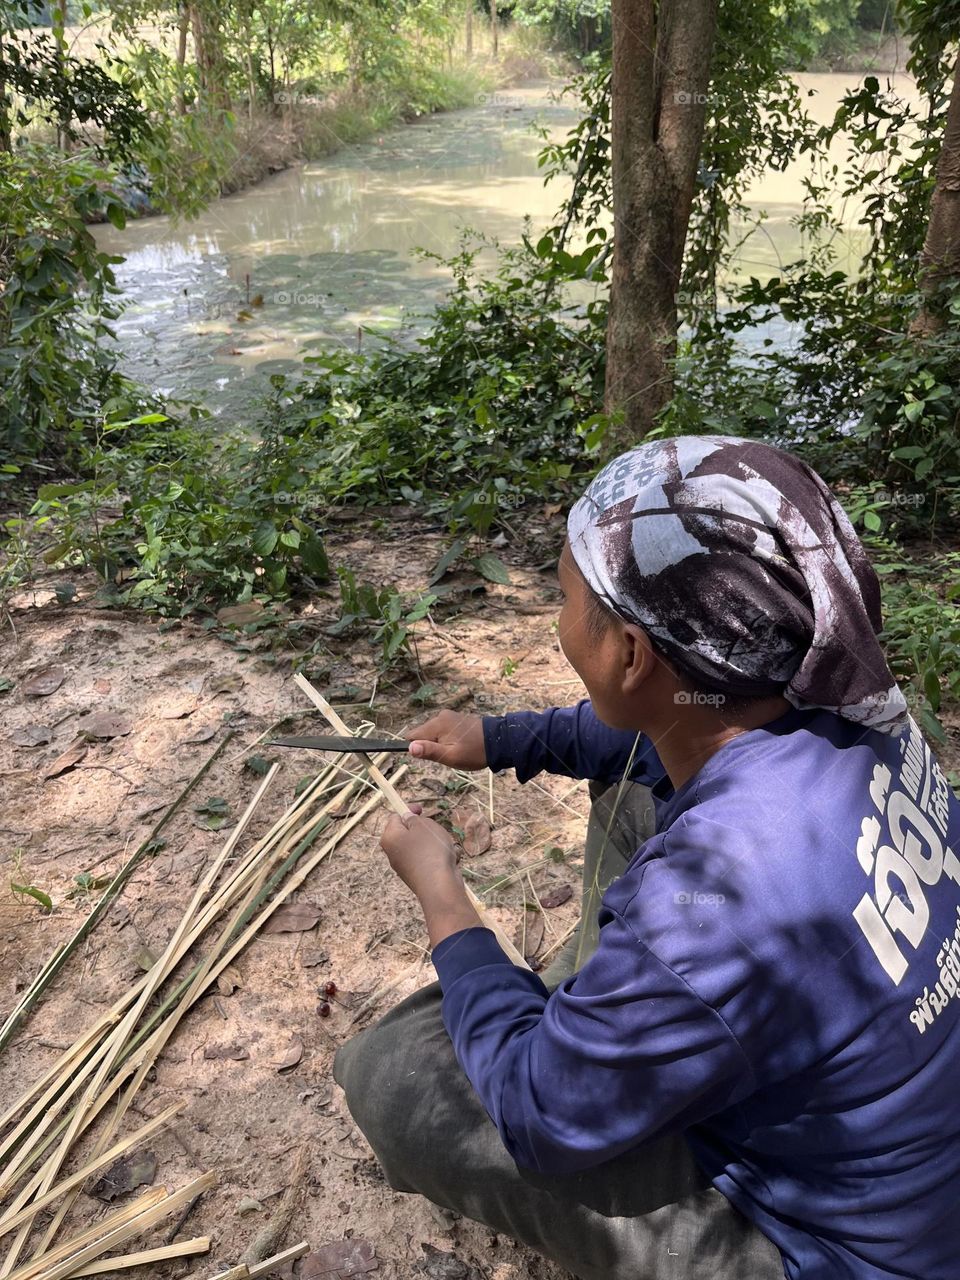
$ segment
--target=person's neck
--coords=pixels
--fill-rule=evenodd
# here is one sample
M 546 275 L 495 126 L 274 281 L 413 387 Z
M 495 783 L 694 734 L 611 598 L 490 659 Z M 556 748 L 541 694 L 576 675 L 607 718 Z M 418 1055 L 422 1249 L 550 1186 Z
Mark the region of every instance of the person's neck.
M 787 712 L 791 704 L 783 697 L 775 696 L 756 703 L 735 719 L 724 719 L 709 707 L 684 707 L 684 714 L 680 721 L 672 708 L 672 719 L 664 718 L 660 726 L 645 727 L 644 731 L 651 740 L 675 791 L 681 787 L 703 768 L 709 759 L 727 743 L 746 732 L 775 720 Z

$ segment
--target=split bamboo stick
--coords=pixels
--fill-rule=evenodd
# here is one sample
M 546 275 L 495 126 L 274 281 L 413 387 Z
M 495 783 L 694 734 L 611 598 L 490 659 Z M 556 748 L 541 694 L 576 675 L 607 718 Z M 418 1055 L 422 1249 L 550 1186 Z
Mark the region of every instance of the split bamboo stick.
M 514 964 L 524 968 L 530 968 L 521 953 L 498 925 L 487 915 L 483 904 L 469 886 L 465 885 L 466 893 L 482 924 L 494 933 L 501 947 Z M 404 816 L 410 812 L 409 806 L 403 801 L 396 789 L 375 764 L 358 751 L 359 758 L 363 760 L 369 775 L 395 813 Z M 294 677 L 295 682 L 321 712 L 330 724 L 338 733 L 351 736 L 351 730 L 328 703 L 299 671 Z
M 69 1280 L 78 1280 L 82 1277 L 102 1275 L 106 1273 L 164 1261 L 179 1257 L 189 1256 L 208 1252 L 211 1244 L 209 1237 L 200 1237 L 190 1240 L 146 1250 L 131 1254 L 99 1258 L 96 1262 L 86 1264 L 69 1273 Z
M 34 1277 L 51 1280 L 46 1271 L 59 1251 L 47 1251 L 64 1215 L 59 1212 L 33 1260 L 11 1273 L 34 1216 L 138 1139 L 137 1133 L 105 1155 L 104 1150 L 136 1090 L 131 1086 L 92 1158 L 80 1173 L 52 1185 L 76 1138 L 99 1113 L 120 1084 L 132 1074 L 137 1087 L 184 1014 L 310 872 L 381 799 L 378 792 L 338 828 L 335 834 L 303 862 L 301 858 L 329 820 L 325 814 L 355 789 L 363 779 L 351 779 L 321 810 L 322 817 L 309 811 L 311 799 L 326 792 L 321 785 L 332 777 L 336 766 L 328 766 L 293 803 L 272 830 L 255 845 L 257 856 L 246 855 L 229 872 L 218 890 L 215 885 L 237 843 L 238 837 L 273 775 L 273 770 L 201 885 L 163 957 L 142 980 L 70 1048 L 55 1065 L 65 1072 L 79 1062 L 83 1079 L 97 1069 L 80 1102 L 54 1132 L 66 1131 L 66 1138 L 30 1182 L 26 1198 L 40 1190 L 40 1198 L 25 1208 L 21 1194 L 2 1220 L 1 1235 L 20 1225 L 22 1232 L 0 1273 L 14 1280 L 30 1280 Z M 168 1004 L 161 1011 L 161 1024 L 124 1063 L 138 1018 L 143 1018 L 146 1005 L 179 960 L 220 913 L 230 906 L 237 908 L 206 958 L 178 988 L 173 1016 L 167 1017 Z M 61 1079 L 53 1068 L 41 1079 L 45 1088 L 38 1105 L 54 1103 L 53 1111 L 59 1111 Z M 102 1082 L 123 1062 L 114 1087 L 95 1092 L 94 1083 Z M 291 870 L 294 874 L 275 898 L 264 903 L 262 899 Z M 50 1143 L 50 1135 L 20 1168 L 20 1176 Z M 8 1112 L 7 1119 L 18 1114 L 24 1102 L 36 1097 L 36 1087 Z M 5 1170 L 5 1187 L 16 1184 Z M 394 774 L 397 779 L 407 771 L 405 765 Z M 72 1270 L 81 1264 L 70 1257 Z M 73 1272 L 57 1271 L 62 1278 Z M 269 874 L 279 860 L 279 870 Z
M 83 1168 L 58 1184 L 45 1194 L 8 1220 L 0 1223 L 0 1235 L 5 1234 L 33 1216 L 71 1189 L 79 1186 L 90 1176 L 121 1156 L 132 1147 L 145 1140 L 186 1108 L 186 1103 L 182 1101 L 169 1107 L 126 1138 L 88 1162 Z
M 47 1253 L 17 1269 L 10 1280 L 64 1280 L 77 1268 L 106 1252 L 110 1248 L 142 1234 L 189 1201 L 215 1185 L 218 1179 L 212 1171 L 194 1179 L 185 1186 L 168 1195 L 164 1188 L 157 1188 L 128 1207 Z
M 95 907 L 67 944 L 58 949 L 39 973 L 0 1029 L 0 1053 L 4 1049 L 17 1028 L 33 1007 L 69 957 L 89 934 L 120 892 L 146 853 L 149 846 L 170 819 L 174 815 L 232 738 L 235 731 L 230 730 L 205 763 L 159 819 L 148 836 L 109 884 Z

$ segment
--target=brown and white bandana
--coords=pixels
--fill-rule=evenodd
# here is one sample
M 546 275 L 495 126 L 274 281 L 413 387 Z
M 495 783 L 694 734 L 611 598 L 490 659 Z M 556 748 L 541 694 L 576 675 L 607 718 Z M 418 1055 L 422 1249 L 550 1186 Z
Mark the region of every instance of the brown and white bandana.
M 823 707 L 862 725 L 896 735 L 908 724 L 907 705 L 890 672 L 876 635 L 882 626 L 879 581 L 846 514 L 823 480 L 804 462 L 784 450 L 750 439 L 708 435 L 649 442 L 621 455 L 602 469 L 569 513 L 567 528 L 571 554 L 592 589 L 617 616 L 643 627 L 666 658 L 705 688 L 732 696 L 781 692 L 794 707 Z

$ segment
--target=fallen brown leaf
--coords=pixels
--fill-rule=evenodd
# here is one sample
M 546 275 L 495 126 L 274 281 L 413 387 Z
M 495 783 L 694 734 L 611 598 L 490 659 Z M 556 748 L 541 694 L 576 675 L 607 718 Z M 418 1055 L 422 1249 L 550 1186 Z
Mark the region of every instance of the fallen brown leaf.
M 88 746 L 86 741 L 83 737 L 79 737 L 43 771 L 42 778 L 48 780 L 56 777 L 74 768 L 87 754 Z
M 319 921 L 321 914 L 319 909 L 309 904 L 293 903 L 283 905 L 273 914 L 261 931 L 261 934 L 274 934 L 286 932 L 302 932 L 313 928 Z
M 53 735 L 52 729 L 47 726 L 36 724 L 30 724 L 22 728 L 14 731 L 10 736 L 10 741 L 18 746 L 33 747 L 49 743 Z
M 217 620 L 224 625 L 235 625 L 239 626 L 255 620 L 263 611 L 264 607 L 262 603 L 255 601 L 250 601 L 242 604 L 231 606 L 225 606 L 217 611 Z
M 278 1071 L 287 1071 L 297 1066 L 303 1057 L 304 1048 L 302 1040 L 298 1035 L 294 1034 L 291 1039 L 287 1048 L 281 1059 L 275 1064 Z
M 529 961 L 535 957 L 543 942 L 544 934 L 544 920 L 542 914 L 538 911 L 525 910 L 524 917 L 527 924 L 524 937 L 523 920 L 518 924 L 514 937 L 515 945 L 523 951 L 524 958 Z
M 232 1044 L 209 1044 L 204 1047 L 204 1059 L 231 1060 L 241 1061 L 249 1058 L 249 1053 L 242 1045 L 236 1043 Z
M 100 739 L 110 739 L 115 737 L 128 735 L 132 728 L 132 722 L 129 718 L 115 712 L 95 712 L 81 718 L 78 723 L 78 729 L 85 735 Z
M 242 981 L 241 976 L 237 969 L 231 965 L 227 965 L 217 978 L 217 986 L 220 994 L 227 997 L 233 994 L 234 991 L 242 986 Z
M 567 902 L 573 895 L 573 888 L 569 885 L 560 885 L 544 894 L 540 895 L 540 903 L 543 908 L 555 908 Z
M 485 852 L 490 848 L 492 839 L 490 826 L 486 818 L 478 813 L 471 816 L 464 828 L 463 847 L 465 852 L 468 856 L 475 857 Z
M 48 696 L 57 690 L 61 685 L 65 677 L 65 671 L 62 666 L 52 665 L 37 672 L 26 680 L 21 686 L 21 692 L 29 696 L 40 697 Z
M 378 1269 L 380 1264 L 372 1244 L 361 1237 L 328 1243 L 302 1259 L 300 1275 L 301 1280 L 348 1280 L 349 1277 Z
M 143 1185 L 152 1184 L 156 1176 L 158 1165 L 157 1157 L 151 1152 L 138 1152 L 117 1160 L 90 1189 L 90 1195 L 105 1202 L 111 1202 L 118 1196 L 129 1192 Z

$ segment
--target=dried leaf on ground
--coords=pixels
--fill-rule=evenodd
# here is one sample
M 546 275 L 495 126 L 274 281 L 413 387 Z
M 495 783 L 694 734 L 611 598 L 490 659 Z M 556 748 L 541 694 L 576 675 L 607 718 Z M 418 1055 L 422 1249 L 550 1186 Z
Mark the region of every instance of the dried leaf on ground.
M 228 996 L 232 995 L 234 991 L 242 986 L 242 979 L 238 970 L 233 965 L 227 965 L 217 977 L 217 986 L 220 994 L 224 996 Z
M 74 768 L 86 756 L 88 748 L 86 740 L 82 737 L 78 737 L 69 747 L 48 766 L 42 775 L 44 780 L 52 779 Z
M 249 1059 L 249 1054 L 243 1046 L 237 1043 L 231 1044 L 209 1044 L 205 1046 L 203 1055 L 205 1059 L 232 1060 L 239 1061 Z
M 156 1154 L 148 1152 L 139 1152 L 123 1157 L 110 1166 L 90 1190 L 90 1195 L 105 1202 L 111 1202 L 117 1197 L 144 1185 L 152 1184 L 156 1176 L 158 1165 Z
M 543 942 L 544 934 L 544 920 L 541 912 L 527 911 L 523 912 L 526 924 L 525 935 L 523 927 L 523 918 L 517 927 L 514 938 L 515 945 L 522 950 L 525 959 L 530 960 L 535 957 Z
M 288 1046 L 281 1059 L 275 1064 L 278 1071 L 288 1071 L 297 1066 L 302 1059 L 304 1050 L 303 1043 L 299 1035 L 293 1034 Z
M 442 1251 L 424 1242 L 422 1246 L 426 1255 L 424 1260 L 415 1266 L 416 1272 L 428 1276 L 432 1280 L 480 1280 L 480 1273 L 457 1257 L 454 1253 Z
M 301 1280 L 346 1280 L 350 1277 L 378 1269 L 380 1264 L 373 1245 L 365 1239 L 356 1238 L 328 1243 L 303 1259 L 300 1274 Z
M 249 601 L 242 604 L 223 607 L 217 611 L 217 619 L 221 624 L 241 626 L 257 619 L 264 611 L 264 605 L 257 601 Z
M 210 740 L 217 732 L 217 726 L 213 724 L 198 730 L 196 734 L 191 738 L 185 740 L 186 744 L 191 745 L 204 743 Z
M 491 844 L 491 829 L 485 816 L 473 805 L 459 805 L 451 812 L 451 824 L 463 833 L 461 842 L 466 855 L 473 857 L 487 851 Z
M 207 687 L 206 693 L 212 698 L 221 694 L 239 692 L 244 686 L 244 677 L 236 672 L 222 675 L 214 679 Z
M 160 712 L 160 718 L 165 720 L 182 719 L 192 714 L 197 708 L 196 698 L 192 696 L 184 696 L 173 701 Z
M 78 723 L 78 728 L 80 732 L 90 737 L 101 739 L 110 739 L 115 737 L 128 735 L 132 728 L 132 722 L 130 718 L 114 712 L 95 712 L 81 718 Z
M 316 967 L 327 962 L 329 955 L 325 950 L 318 948 L 305 948 L 301 954 L 301 967 L 308 968 Z
M 31 676 L 21 685 L 21 692 L 26 695 L 36 697 L 46 697 L 56 691 L 61 685 L 65 677 L 65 669 L 58 665 L 52 665 L 42 669 Z
M 567 902 L 573 895 L 573 888 L 569 885 L 561 885 L 550 890 L 544 894 L 540 895 L 540 902 L 542 907 L 547 908 L 555 908 Z
M 319 908 L 305 903 L 290 903 L 282 906 L 273 914 L 261 931 L 262 934 L 275 934 L 287 932 L 302 932 L 313 928 L 319 921 L 321 914 Z
M 17 746 L 28 747 L 34 747 L 47 744 L 51 741 L 54 732 L 50 727 L 33 723 L 13 731 L 10 736 L 10 741 Z

